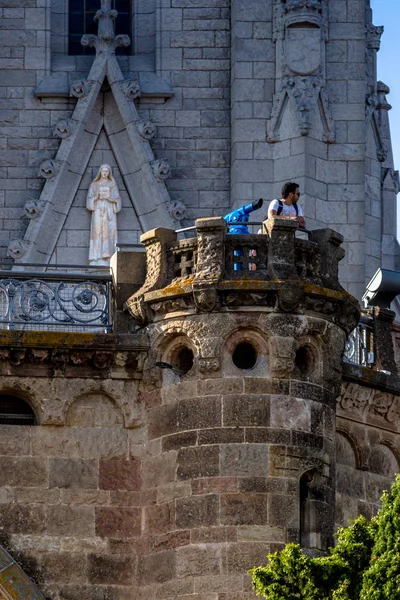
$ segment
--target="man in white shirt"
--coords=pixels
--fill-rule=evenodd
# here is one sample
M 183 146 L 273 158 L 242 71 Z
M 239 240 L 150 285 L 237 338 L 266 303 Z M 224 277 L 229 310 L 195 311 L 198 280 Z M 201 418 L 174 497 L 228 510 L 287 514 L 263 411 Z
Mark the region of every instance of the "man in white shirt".
M 287 218 L 296 219 L 302 229 L 306 227 L 306 226 L 304 217 L 300 205 L 297 204 L 300 194 L 299 184 L 292 182 L 288 182 L 283 185 L 281 192 L 282 197 L 280 201 L 276 199 L 270 203 L 268 211 L 268 218 L 276 216 L 283 218 Z

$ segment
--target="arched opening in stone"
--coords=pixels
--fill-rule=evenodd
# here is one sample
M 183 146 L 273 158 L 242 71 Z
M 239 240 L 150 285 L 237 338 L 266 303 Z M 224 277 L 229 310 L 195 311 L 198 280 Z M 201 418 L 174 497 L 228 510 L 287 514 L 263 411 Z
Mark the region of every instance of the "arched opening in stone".
M 240 342 L 235 348 L 232 355 L 233 364 L 240 369 L 248 370 L 254 368 L 257 360 L 257 352 L 255 348 L 251 343 L 246 341 L 247 342 Z
M 295 363 L 301 374 L 305 376 L 310 374 L 313 370 L 315 366 L 315 357 L 313 349 L 308 345 L 300 346 L 296 352 Z
M 186 374 L 192 369 L 194 360 L 194 355 L 192 349 L 186 346 L 182 346 L 177 350 L 176 354 L 173 358 L 173 367 L 182 374 Z
M 314 468 L 304 473 L 300 479 L 300 545 L 306 549 L 321 549 L 321 535 L 318 530 L 317 515 L 318 493 L 317 483 L 318 479 L 318 475 Z
M 0 425 L 20 425 L 31 426 L 37 424 L 35 414 L 29 404 L 20 397 L 9 394 L 0 394 Z

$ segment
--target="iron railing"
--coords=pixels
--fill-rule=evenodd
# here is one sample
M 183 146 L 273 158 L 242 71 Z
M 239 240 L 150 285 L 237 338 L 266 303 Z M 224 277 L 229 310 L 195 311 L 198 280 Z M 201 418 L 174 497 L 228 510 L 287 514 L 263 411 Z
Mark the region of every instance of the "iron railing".
M 374 327 L 374 320 L 370 317 L 362 314 L 360 321 L 355 329 L 350 334 L 346 342 L 344 356 L 344 362 L 366 367 L 372 367 L 375 363 L 375 350 Z
M 93 272 L 86 266 L 87 273 L 70 273 L 77 267 L 69 266 L 69 272 L 61 273 L 57 270 L 42 272 L 0 270 L 0 329 L 17 330 L 76 331 L 89 331 L 110 333 L 112 329 L 111 314 L 111 285 L 112 279 L 108 268 L 95 268 Z M 31 264 L 18 264 L 19 268 L 36 266 Z M 64 268 L 65 264 L 58 267 Z

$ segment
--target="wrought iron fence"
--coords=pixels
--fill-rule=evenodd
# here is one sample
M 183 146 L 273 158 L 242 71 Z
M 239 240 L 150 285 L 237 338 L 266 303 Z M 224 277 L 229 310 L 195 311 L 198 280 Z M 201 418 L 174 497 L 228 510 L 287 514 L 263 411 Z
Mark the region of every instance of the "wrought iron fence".
M 96 273 L 84 273 L 78 274 L 51 272 L 32 273 L 28 272 L 0 271 L 0 329 L 19 330 L 79 331 L 89 331 L 110 333 L 112 329 L 111 316 L 111 283 L 112 279 L 107 268 L 102 274 L 96 267 Z M 70 271 L 75 267 L 69 267 Z
M 363 315 L 357 326 L 350 334 L 346 342 L 344 356 L 344 361 L 353 364 L 368 367 L 372 367 L 375 363 L 375 351 L 374 328 L 374 319 Z

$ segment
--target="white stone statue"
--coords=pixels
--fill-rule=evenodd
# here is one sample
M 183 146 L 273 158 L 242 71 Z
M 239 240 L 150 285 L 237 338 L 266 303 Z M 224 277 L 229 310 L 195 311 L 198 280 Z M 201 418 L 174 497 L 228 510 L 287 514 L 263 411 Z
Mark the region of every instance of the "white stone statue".
M 117 240 L 117 219 L 116 215 L 121 209 L 121 200 L 116 182 L 112 174 L 111 167 L 107 164 L 102 164 L 95 178 L 91 184 L 87 196 L 87 209 L 92 212 L 89 254 L 89 264 L 99 266 L 108 266 L 110 257 L 114 254 Z

